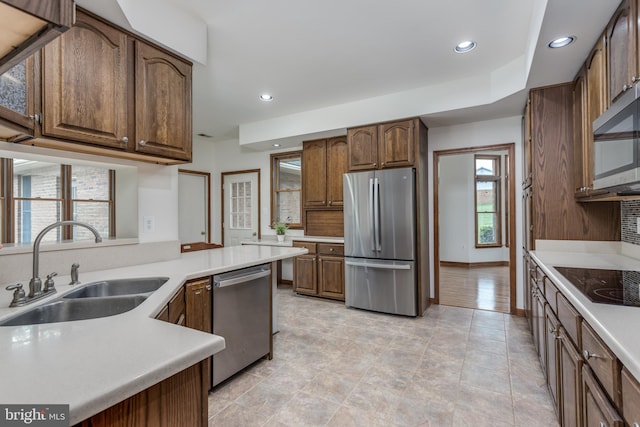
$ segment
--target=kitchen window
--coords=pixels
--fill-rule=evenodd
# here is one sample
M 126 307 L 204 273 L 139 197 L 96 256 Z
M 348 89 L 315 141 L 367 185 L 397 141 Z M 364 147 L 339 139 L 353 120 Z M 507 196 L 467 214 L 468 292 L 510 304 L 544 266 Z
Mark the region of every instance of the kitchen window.
M 474 157 L 475 175 L 475 224 L 476 248 L 493 247 L 497 247 L 501 246 L 501 227 L 500 208 L 502 204 L 501 189 L 500 160 L 500 156 L 477 155 Z
M 272 189 L 271 206 L 271 223 L 278 221 L 287 223 L 290 228 L 302 228 L 301 217 L 302 219 L 301 196 L 301 178 L 302 160 L 300 151 L 281 153 L 271 155 L 271 184 Z
M 42 229 L 56 221 L 71 220 L 86 222 L 92 225 L 105 237 L 115 237 L 115 171 L 106 168 L 70 165 L 23 159 L 2 159 L 2 202 L 0 216 L 2 220 L 2 241 L 6 243 L 27 244 L 31 243 Z M 42 241 L 82 240 L 93 238 L 89 231 L 79 227 L 64 227 L 46 234 Z

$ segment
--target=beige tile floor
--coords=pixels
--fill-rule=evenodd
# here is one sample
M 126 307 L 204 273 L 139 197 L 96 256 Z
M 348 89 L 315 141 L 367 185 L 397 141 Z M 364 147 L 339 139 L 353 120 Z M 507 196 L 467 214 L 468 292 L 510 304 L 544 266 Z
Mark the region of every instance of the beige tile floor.
M 436 305 L 430 307 L 424 317 L 414 319 L 346 308 L 341 303 L 294 295 L 290 287 L 278 289 L 279 332 L 274 338 L 274 359 L 260 361 L 209 393 L 209 425 L 227 427 L 325 426 L 332 427 L 355 426 L 492 426 L 558 426 L 525 319 L 500 313 Z

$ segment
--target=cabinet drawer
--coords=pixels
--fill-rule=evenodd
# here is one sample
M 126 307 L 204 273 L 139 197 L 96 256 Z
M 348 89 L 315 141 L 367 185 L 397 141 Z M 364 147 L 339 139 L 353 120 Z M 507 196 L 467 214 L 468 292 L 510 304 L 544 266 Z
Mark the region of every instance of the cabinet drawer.
M 573 342 L 578 350 L 582 349 L 579 332 L 580 328 L 581 317 L 578 313 L 563 295 L 558 293 L 556 296 L 557 306 L 557 315 L 560 322 L 566 330 L 567 334 Z
M 327 255 L 344 256 L 344 245 L 340 244 L 320 244 L 320 242 L 317 246 L 317 250 L 319 254 Z
M 184 318 L 185 308 L 185 291 L 183 286 L 170 301 L 168 305 L 169 322 L 174 323 L 178 323 L 181 319 L 181 317 Z
M 293 247 L 299 247 L 306 248 L 309 252 L 309 254 L 315 254 L 316 252 L 317 243 L 313 242 L 299 241 L 293 241 Z
M 636 379 L 623 367 L 621 376 L 622 390 L 622 407 L 623 417 L 627 425 L 632 426 L 640 425 L 640 385 Z
M 557 306 L 557 302 L 556 295 L 558 292 L 557 288 L 549 278 L 545 276 L 544 281 L 544 291 L 546 299 L 550 307 L 555 314 L 558 311 Z
M 606 393 L 618 408 L 621 406 L 621 397 L 620 392 L 621 388 L 620 381 L 620 375 L 621 367 L 619 361 L 610 349 L 601 340 L 586 322 L 582 322 L 581 332 L 582 334 L 582 352 L 583 356 Z

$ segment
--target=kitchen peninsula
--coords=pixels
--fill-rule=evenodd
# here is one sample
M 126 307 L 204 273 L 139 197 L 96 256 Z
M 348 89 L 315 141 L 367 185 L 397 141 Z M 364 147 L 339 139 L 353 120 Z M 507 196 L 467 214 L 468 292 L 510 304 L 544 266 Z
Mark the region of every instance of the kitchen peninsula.
M 82 284 L 104 280 L 158 276 L 169 277 L 168 281 L 133 310 L 118 315 L 88 320 L 21 326 L 0 326 L 0 363 L 4 366 L 0 400 L 4 404 L 70 404 L 70 425 L 78 423 L 197 364 L 225 348 L 224 338 L 154 319 L 186 281 L 265 263 L 276 265 L 277 261 L 306 253 L 306 249 L 263 246 L 237 246 L 182 254 L 179 258 L 168 261 L 107 270 L 81 273 Z M 0 297 L 0 320 L 12 317 L 33 307 L 9 308 L 11 292 L 3 292 Z M 58 293 L 41 301 L 45 303 L 77 288 L 69 285 L 69 277 L 59 276 L 56 281 Z

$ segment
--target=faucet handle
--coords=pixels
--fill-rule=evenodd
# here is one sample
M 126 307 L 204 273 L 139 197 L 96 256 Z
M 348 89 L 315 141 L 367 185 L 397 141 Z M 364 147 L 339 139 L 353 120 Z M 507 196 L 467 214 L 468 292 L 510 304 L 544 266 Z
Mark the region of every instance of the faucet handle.
M 56 272 L 53 272 L 46 276 L 47 277 L 45 282 L 44 283 L 44 287 L 43 292 L 50 292 L 55 291 L 55 283 L 53 279 L 54 276 L 58 276 Z
M 73 263 L 71 269 L 71 274 L 70 272 L 71 279 L 71 283 L 70 281 L 69 285 L 73 285 L 80 284 L 79 277 L 79 270 L 78 272 L 80 265 L 77 263 Z
M 24 304 L 26 301 L 26 297 L 25 292 L 21 283 L 16 284 L 7 286 L 5 290 L 14 290 L 12 303 L 10 303 L 10 307 L 15 307 Z

